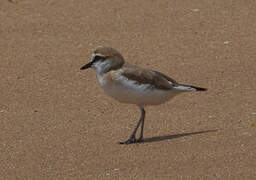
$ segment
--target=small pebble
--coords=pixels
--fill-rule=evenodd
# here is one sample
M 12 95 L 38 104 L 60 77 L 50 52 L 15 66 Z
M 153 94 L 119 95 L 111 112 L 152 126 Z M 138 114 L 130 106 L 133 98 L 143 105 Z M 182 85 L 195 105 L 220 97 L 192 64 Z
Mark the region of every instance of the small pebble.
M 198 9 L 191 9 L 195 12 L 198 12 L 200 10 Z

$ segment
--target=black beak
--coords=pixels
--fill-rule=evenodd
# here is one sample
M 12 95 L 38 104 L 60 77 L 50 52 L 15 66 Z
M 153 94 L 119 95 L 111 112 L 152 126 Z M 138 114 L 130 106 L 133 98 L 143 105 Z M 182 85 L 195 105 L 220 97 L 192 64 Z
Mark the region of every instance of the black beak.
M 89 63 L 81 67 L 80 70 L 84 70 L 90 68 L 92 66 L 93 62 L 89 62 Z

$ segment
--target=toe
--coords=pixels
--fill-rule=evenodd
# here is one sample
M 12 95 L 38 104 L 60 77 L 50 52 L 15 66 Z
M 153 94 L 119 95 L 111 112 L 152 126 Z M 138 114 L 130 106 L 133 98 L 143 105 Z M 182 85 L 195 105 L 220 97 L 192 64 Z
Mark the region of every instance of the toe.
M 126 145 L 131 144 L 136 142 L 136 139 L 129 139 L 127 140 L 119 143 L 122 144 L 128 144 Z

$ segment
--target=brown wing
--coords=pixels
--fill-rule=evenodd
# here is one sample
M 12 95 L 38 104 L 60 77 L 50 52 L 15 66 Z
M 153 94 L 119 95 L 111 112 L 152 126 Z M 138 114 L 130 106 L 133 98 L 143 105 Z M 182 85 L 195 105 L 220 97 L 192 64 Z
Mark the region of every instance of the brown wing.
M 151 84 L 152 86 L 152 87 L 163 90 L 171 90 L 173 86 L 172 81 L 169 82 L 165 75 L 163 77 L 163 74 L 158 72 L 133 66 L 132 68 L 123 68 L 125 69 L 123 73 L 121 74 L 124 76 L 128 79 L 135 81 L 138 84 Z
M 170 82 L 174 85 L 177 85 L 178 83 L 178 82 L 171 78 L 162 73 L 157 71 L 152 71 L 161 76 Z

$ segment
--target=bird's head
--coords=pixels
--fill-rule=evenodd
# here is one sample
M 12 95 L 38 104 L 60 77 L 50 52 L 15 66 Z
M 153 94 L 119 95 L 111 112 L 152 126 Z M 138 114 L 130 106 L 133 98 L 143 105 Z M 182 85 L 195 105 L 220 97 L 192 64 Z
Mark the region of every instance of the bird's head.
M 89 68 L 93 68 L 98 74 L 102 74 L 108 72 L 112 70 L 116 70 L 122 67 L 124 63 L 124 59 L 120 53 L 116 50 L 110 47 L 106 47 L 100 46 L 96 48 L 96 49 L 92 54 L 91 61 L 79 69 L 84 70 Z

